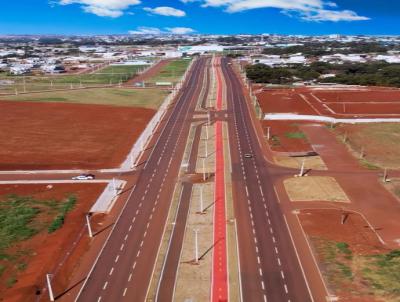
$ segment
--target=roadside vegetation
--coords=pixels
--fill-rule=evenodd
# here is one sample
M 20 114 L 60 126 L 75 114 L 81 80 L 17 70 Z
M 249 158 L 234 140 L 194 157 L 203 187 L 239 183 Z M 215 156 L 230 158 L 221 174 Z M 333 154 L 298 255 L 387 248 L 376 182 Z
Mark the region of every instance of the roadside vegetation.
M 329 83 L 334 83 L 356 85 L 366 85 L 385 86 L 400 87 L 400 64 L 380 62 L 366 63 L 355 63 L 333 64 L 321 62 L 315 62 L 307 66 L 300 64 L 293 64 L 288 67 L 281 67 L 273 68 L 263 64 L 257 64 L 246 66 L 247 77 L 254 82 L 259 83 L 282 84 L 282 85 L 291 84 L 298 81 L 315 81 Z M 335 76 L 324 78 L 319 78 L 327 74 L 334 74 Z
M 328 282 L 329 286 L 335 295 L 349 299 L 369 299 L 372 301 L 385 301 L 392 302 L 399 301 L 400 293 L 400 250 L 394 250 L 384 253 L 369 255 L 363 255 L 352 251 L 351 246 L 345 242 L 336 242 L 317 237 L 311 237 L 321 261 L 322 270 Z
M 74 195 L 67 196 L 63 201 L 55 200 L 38 200 L 27 196 L 9 195 L 0 199 L 0 277 L 2 281 L 8 287 L 12 287 L 17 281 L 16 276 L 18 272 L 23 271 L 28 267 L 26 261 L 31 255 L 31 251 L 24 248 L 23 242 L 28 240 L 42 232 L 53 233 L 62 227 L 67 215 L 74 207 L 77 201 Z

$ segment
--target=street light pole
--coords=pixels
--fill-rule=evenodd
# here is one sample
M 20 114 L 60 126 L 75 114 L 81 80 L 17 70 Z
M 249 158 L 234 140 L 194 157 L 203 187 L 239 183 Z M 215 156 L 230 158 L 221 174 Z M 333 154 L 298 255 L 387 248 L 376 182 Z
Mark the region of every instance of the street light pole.
M 90 214 L 86 214 L 85 216 L 86 220 L 86 222 L 88 229 L 88 233 L 90 238 L 93 238 L 93 233 L 91 228 L 90 219 Z
M 197 265 L 199 262 L 198 244 L 198 229 L 194 229 L 195 237 L 195 261 Z
M 53 292 L 51 284 L 51 274 L 46 274 L 46 280 L 49 294 L 49 298 L 51 302 L 55 301 Z
M 305 159 L 304 160 L 303 158 L 302 163 L 299 175 L 297 176 L 302 177 L 304 175 L 304 171 Z
M 203 213 L 204 210 L 202 209 L 204 209 L 203 204 L 203 186 L 201 186 L 200 189 L 200 214 Z
M 203 181 L 207 180 L 206 179 L 205 163 L 205 158 L 202 159 L 203 169 Z

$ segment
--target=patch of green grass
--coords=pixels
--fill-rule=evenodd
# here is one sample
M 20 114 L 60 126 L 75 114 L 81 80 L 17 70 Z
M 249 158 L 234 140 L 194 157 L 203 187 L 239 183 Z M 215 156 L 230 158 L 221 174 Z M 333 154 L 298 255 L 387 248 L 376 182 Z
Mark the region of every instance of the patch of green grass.
M 364 278 L 380 293 L 389 295 L 399 297 L 400 293 L 400 250 L 394 250 L 386 254 L 370 256 L 366 257 L 365 269 L 363 271 Z
M 380 167 L 370 162 L 365 159 L 360 159 L 359 161 L 362 167 L 366 168 L 370 170 L 376 170 L 380 169 Z
M 27 263 L 23 262 L 19 263 L 18 262 L 17 267 L 16 265 L 18 271 L 24 271 L 27 267 Z
M 15 242 L 26 240 L 36 234 L 38 230 L 32 227 L 30 224 L 33 220 L 40 212 L 39 208 L 34 206 L 32 198 L 28 197 L 22 197 L 8 196 L 10 197 L 0 203 L 0 252 L 2 252 L 9 247 Z
M 0 278 L 4 272 L 6 268 L 6 266 L 1 264 L 0 265 Z
M 306 135 L 302 132 L 286 132 L 285 135 L 287 138 L 296 139 L 306 139 Z
M 64 74 L 52 76 L 6 76 L 5 79 L 14 82 L 10 85 L 5 85 L 0 87 L 0 93 L 15 93 L 15 91 L 22 92 L 31 92 L 58 89 L 67 89 L 71 87 L 90 86 L 106 85 L 122 83 L 126 82 L 137 74 L 139 70 L 143 69 L 146 66 L 110 66 L 106 68 L 90 74 Z
M 6 286 L 9 288 L 11 288 L 17 281 L 16 277 L 14 276 L 9 278 L 6 280 Z
M 27 264 L 24 259 L 30 256 L 32 251 L 28 249 L 21 249 L 9 253 L 9 248 L 13 247 L 14 245 L 29 239 L 47 228 L 50 232 L 50 226 L 52 226 L 51 232 L 53 232 L 62 227 L 53 221 L 60 220 L 64 221 L 66 216 L 73 208 L 77 201 L 76 197 L 72 195 L 67 197 L 65 201 L 49 200 L 37 200 L 28 196 L 9 195 L 0 199 L 0 259 L 2 262 L 0 265 L 0 275 L 8 268 L 19 271 L 26 270 Z M 11 287 L 16 281 L 14 277 L 6 281 L 6 285 Z M 53 217 L 57 217 L 50 223 L 47 217 Z
M 174 83 L 178 81 L 182 76 L 184 74 L 190 63 L 190 60 L 181 59 L 177 59 L 170 62 L 160 70 L 160 72 L 155 76 L 149 79 L 148 82 L 154 83 L 157 82 L 172 82 Z
M 60 206 L 58 215 L 52 222 L 49 226 L 48 229 L 48 233 L 52 233 L 54 232 L 63 226 L 65 219 L 66 215 L 72 210 L 75 205 L 77 200 L 75 196 L 70 196 L 66 199 L 68 200 Z
M 343 242 L 340 242 L 336 243 L 336 246 L 338 250 L 342 253 L 347 255 L 352 254 L 352 252 L 349 248 L 349 245 L 347 243 Z
M 271 136 L 272 146 L 280 146 L 281 144 L 279 137 L 277 135 L 273 135 Z
M 93 88 L 89 89 L 77 90 L 57 91 L 28 94 L 22 94 L 15 96 L 7 96 L 7 100 L 24 101 L 53 102 L 80 103 L 89 104 L 111 105 L 122 106 L 134 106 L 155 109 L 159 107 L 167 95 L 169 91 L 153 88 L 155 89 L 138 89 L 116 88 Z

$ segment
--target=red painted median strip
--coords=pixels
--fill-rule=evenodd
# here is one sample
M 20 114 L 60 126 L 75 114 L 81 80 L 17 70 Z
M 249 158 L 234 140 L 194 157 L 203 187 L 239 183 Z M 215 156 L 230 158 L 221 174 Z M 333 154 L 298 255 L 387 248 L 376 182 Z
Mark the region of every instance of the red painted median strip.
M 214 244 L 213 261 L 212 284 L 212 302 L 217 302 L 228 301 L 227 267 L 226 234 L 226 223 L 225 200 L 225 186 L 224 163 L 224 153 L 222 133 L 222 122 L 217 121 L 215 125 L 216 149 L 215 192 L 214 219 Z M 217 88 L 217 93 L 216 110 L 222 110 L 222 83 L 220 71 L 217 66 L 217 79 L 218 83 Z

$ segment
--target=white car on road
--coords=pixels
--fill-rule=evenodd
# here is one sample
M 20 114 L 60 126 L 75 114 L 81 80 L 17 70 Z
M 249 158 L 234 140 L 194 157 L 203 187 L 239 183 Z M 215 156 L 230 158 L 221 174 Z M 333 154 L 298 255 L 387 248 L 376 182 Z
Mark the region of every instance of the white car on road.
M 76 176 L 72 177 L 72 180 L 91 180 L 95 179 L 95 175 L 91 174 L 83 174 Z

